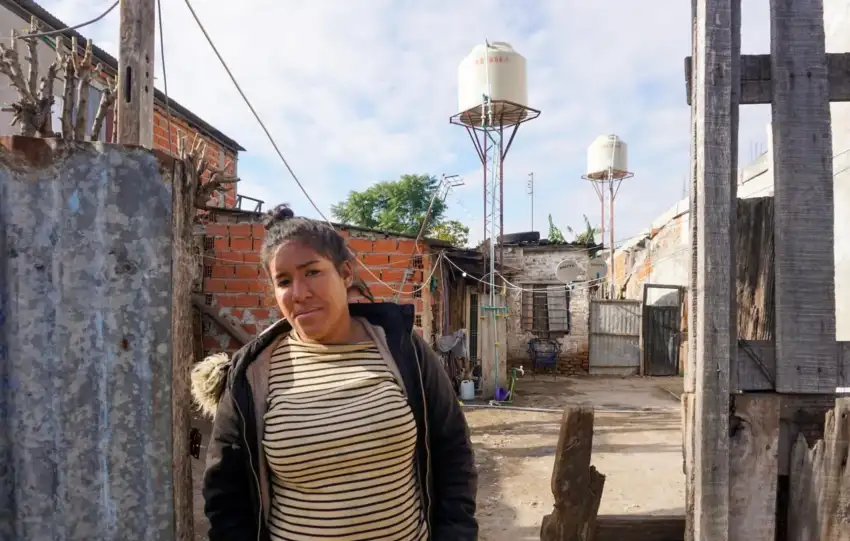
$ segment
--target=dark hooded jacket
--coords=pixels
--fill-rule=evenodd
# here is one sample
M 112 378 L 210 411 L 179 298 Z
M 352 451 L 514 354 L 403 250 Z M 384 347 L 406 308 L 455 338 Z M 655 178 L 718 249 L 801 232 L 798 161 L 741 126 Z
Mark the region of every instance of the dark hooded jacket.
M 209 540 L 217 541 L 269 540 L 266 524 L 269 498 L 269 474 L 261 444 L 263 419 L 268 376 L 267 364 L 271 348 L 292 329 L 286 321 L 280 321 L 242 348 L 229 360 L 223 355 L 209 357 L 192 371 L 192 389 L 195 400 L 206 413 L 215 415 L 211 440 L 208 445 L 203 490 L 206 514 L 210 522 Z M 351 314 L 369 325 L 378 344 L 394 361 L 416 421 L 417 433 L 416 463 L 432 541 L 475 541 L 478 536 L 478 526 L 475 518 L 477 475 L 467 424 L 451 384 L 438 357 L 413 329 L 414 306 L 385 303 L 349 305 Z

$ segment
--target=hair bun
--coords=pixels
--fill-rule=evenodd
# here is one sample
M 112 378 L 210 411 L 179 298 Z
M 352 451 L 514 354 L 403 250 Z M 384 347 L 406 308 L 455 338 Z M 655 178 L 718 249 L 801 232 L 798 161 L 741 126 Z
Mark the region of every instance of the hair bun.
M 263 219 L 263 223 L 266 230 L 270 229 L 274 226 L 285 221 L 295 217 L 294 211 L 286 204 L 281 204 L 266 212 Z

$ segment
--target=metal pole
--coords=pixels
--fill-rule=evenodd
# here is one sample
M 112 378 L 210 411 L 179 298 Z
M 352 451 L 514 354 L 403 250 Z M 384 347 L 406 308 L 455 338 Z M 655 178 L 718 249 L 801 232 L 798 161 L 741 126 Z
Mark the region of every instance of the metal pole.
M 531 202 L 531 227 L 530 231 L 534 231 L 534 172 L 529 173 L 528 192 L 530 196 Z
M 609 176 L 610 200 L 610 207 L 609 248 L 609 273 L 610 295 L 610 299 L 614 300 L 616 297 L 616 291 L 615 276 L 614 272 L 615 264 L 614 255 L 615 257 L 614 236 L 614 181 Z

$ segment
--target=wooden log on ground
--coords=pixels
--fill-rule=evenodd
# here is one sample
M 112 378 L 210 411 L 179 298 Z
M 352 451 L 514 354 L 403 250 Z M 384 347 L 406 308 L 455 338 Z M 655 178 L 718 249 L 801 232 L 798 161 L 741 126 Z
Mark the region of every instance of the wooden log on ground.
M 835 409 L 827 412 L 823 439 L 816 442 L 811 450 L 801 434 L 793 447 L 790 474 L 790 495 L 788 521 L 788 541 L 850 541 L 850 466 L 848 462 L 848 450 L 850 446 L 850 398 L 841 398 L 836 401 Z
M 685 515 L 599 515 L 596 524 L 596 535 L 593 541 L 683 541 L 685 533 Z
M 593 541 L 597 515 L 603 491 L 605 476 L 599 473 L 591 464 L 594 416 L 593 408 L 573 407 L 565 409 L 559 435 L 552 478 L 552 490 L 555 501 L 553 512 L 543 518 L 540 534 L 541 541 Z

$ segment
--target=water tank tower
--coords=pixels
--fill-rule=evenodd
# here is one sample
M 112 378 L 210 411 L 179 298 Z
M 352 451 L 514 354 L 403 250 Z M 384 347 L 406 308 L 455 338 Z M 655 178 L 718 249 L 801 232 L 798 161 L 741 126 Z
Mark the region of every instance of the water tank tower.
M 532 111 L 528 109 L 527 71 L 525 58 L 505 42 L 476 45 L 472 50 L 460 63 L 458 69 L 458 120 L 464 125 L 481 126 L 484 112 L 492 110 L 493 119 L 484 119 L 493 125 L 509 126 L 517 124 L 525 120 Z M 486 96 L 493 107 L 489 108 L 484 106 Z
M 520 125 L 539 116 L 541 111 L 529 107 L 526 60 L 506 42 L 490 42 L 486 40 L 483 44 L 476 45 L 460 63 L 458 69 L 458 112 L 450 118 L 450 123 L 465 127 L 481 161 L 484 189 L 484 235 L 489 241 L 486 249 L 489 253 L 482 274 L 488 277 L 488 301 L 481 306 L 482 312 L 490 315 L 495 356 L 496 387 L 498 387 L 498 335 L 497 316 L 505 306 L 497 305 L 497 288 L 503 260 L 503 247 L 500 241 L 503 236 L 503 167 L 504 161 Z M 499 245 L 497 265 L 496 245 Z
M 633 173 L 629 171 L 628 160 L 627 144 L 615 134 L 598 136 L 590 145 L 587 152 L 587 165 L 586 172 L 583 178 L 591 182 L 600 200 L 601 214 L 601 239 L 604 244 L 605 232 L 605 216 L 606 198 L 609 202 L 609 221 L 607 230 L 609 235 L 609 255 L 608 268 L 609 292 L 610 298 L 614 298 L 616 294 L 616 285 L 614 279 L 614 201 L 622 180 L 632 177 Z

